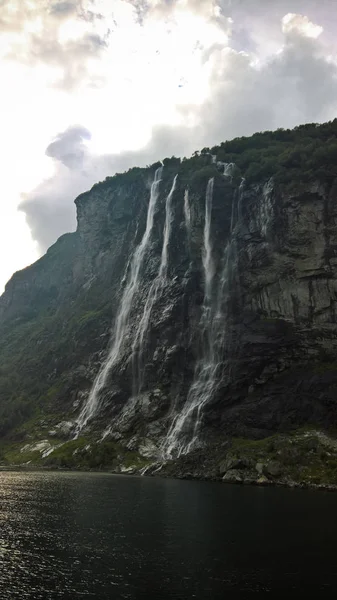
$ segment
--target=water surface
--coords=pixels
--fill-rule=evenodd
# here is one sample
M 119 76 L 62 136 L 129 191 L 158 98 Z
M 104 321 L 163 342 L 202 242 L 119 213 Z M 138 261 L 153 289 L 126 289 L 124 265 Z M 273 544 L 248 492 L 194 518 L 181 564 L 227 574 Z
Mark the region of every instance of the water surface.
M 19 599 L 90 598 L 100 600 L 110 599 L 185 600 L 196 598 L 201 600 L 223 598 L 227 592 L 260 591 L 337 591 L 336 543 L 337 539 L 337 495 L 321 492 L 234 486 L 220 484 L 82 473 L 34 473 L 0 472 L 0 598 Z

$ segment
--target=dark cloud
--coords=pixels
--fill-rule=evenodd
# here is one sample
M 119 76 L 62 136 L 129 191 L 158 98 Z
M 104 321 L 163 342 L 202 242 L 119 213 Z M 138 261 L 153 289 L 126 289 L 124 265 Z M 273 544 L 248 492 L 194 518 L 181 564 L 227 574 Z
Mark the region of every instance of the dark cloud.
M 87 153 L 87 148 L 84 143 L 84 140 L 89 140 L 91 137 L 91 133 L 85 128 L 81 126 L 71 126 L 64 132 L 58 135 L 55 140 L 46 148 L 46 155 L 59 161 L 69 168 L 76 168 L 81 167 Z
M 193 140 L 186 144 L 185 131 L 178 135 L 176 128 L 167 126 L 154 128 L 151 140 L 145 148 L 139 151 L 132 151 L 114 155 L 92 156 L 83 143 L 83 139 L 90 139 L 90 133 L 86 128 L 74 125 L 58 136 L 48 147 L 45 153 L 56 161 L 56 173 L 30 193 L 25 195 L 19 208 L 25 215 L 33 237 L 38 243 L 42 253 L 63 233 L 74 229 L 76 224 L 74 198 L 81 193 L 89 189 L 94 183 L 118 172 L 122 172 L 135 165 L 145 166 L 167 156 L 184 154 L 184 150 L 190 153 L 194 148 Z
M 50 8 L 50 14 L 61 18 L 66 17 L 75 13 L 76 13 L 77 7 L 75 2 L 60 1 L 62 2 L 53 3 Z
M 27 222 L 30 228 L 33 239 L 38 240 L 39 249 L 41 254 L 45 252 L 48 248 L 62 233 L 72 231 L 75 224 L 75 214 L 69 198 L 65 196 L 69 203 L 65 203 L 62 196 L 66 191 L 58 180 L 58 191 L 45 183 L 37 189 L 32 197 L 28 197 L 22 206 L 19 206 L 19 210 L 21 210 L 25 213 Z M 76 185 L 73 181 L 72 188 L 76 192 Z M 83 189 L 79 186 L 78 193 Z

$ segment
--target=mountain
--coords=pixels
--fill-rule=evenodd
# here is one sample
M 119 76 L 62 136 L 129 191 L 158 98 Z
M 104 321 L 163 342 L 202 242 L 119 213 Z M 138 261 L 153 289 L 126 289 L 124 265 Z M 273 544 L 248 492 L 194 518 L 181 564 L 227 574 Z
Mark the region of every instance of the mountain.
M 172 158 L 143 169 L 135 168 L 105 180 L 77 198 L 77 232 L 64 235 L 34 264 L 13 275 L 0 299 L 0 450 L 3 464 L 31 464 L 94 468 L 217 478 L 224 475 L 226 481 L 337 483 L 337 454 L 334 430 L 337 414 L 337 335 L 336 312 L 337 289 L 337 120 L 323 125 L 312 124 L 237 139 L 195 153 L 191 159 Z

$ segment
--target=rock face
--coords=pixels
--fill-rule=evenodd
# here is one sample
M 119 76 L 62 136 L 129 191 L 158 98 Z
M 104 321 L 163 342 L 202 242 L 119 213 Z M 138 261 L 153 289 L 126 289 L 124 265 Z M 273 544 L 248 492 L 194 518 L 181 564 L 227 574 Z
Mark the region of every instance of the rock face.
M 337 185 L 309 185 L 291 195 L 270 180 L 251 185 L 205 156 L 203 165 L 170 159 L 161 170 L 159 164 L 108 179 L 76 199 L 78 226 L 76 233 L 64 236 L 34 265 L 14 275 L 0 300 L 1 367 L 0 394 L 1 433 L 8 435 L 17 425 L 17 420 L 28 420 L 37 404 L 45 414 L 73 421 L 72 435 L 82 435 L 91 431 L 152 459 L 168 458 L 222 442 L 229 436 L 260 438 L 309 423 L 328 425 L 336 420 L 337 364 L 336 360 L 337 242 Z M 116 353 L 116 336 L 120 336 Z M 227 467 L 235 471 L 235 463 Z

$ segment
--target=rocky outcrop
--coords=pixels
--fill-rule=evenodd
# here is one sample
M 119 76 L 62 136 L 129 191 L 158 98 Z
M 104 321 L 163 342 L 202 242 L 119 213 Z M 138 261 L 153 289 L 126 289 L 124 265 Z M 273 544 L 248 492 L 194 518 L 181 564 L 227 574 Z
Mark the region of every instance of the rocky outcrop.
M 201 448 L 218 447 L 233 436 L 260 439 L 310 423 L 327 428 L 336 421 L 337 363 L 335 358 L 337 346 L 336 304 L 337 296 L 337 184 L 311 183 L 290 194 L 272 179 L 251 185 L 205 155 L 191 162 L 174 159 L 165 162 L 150 226 L 127 316 L 120 316 L 137 255 L 149 223 L 150 188 L 160 164 L 110 178 L 77 198 L 78 232 L 64 236 L 36 264 L 13 276 L 0 300 L 2 378 L 0 384 L 3 435 L 12 435 L 20 423 L 11 417 L 11 408 L 20 399 L 21 423 L 32 417 L 36 403 L 51 419 L 50 428 L 64 420 L 74 423 L 68 436 L 91 436 L 113 442 L 154 462 Z M 100 385 L 92 414 L 79 428 L 79 417 L 90 396 L 90 389 L 105 368 L 104 385 Z M 222 468 L 221 476 L 228 479 L 241 477 L 242 458 L 230 458 Z M 256 477 L 279 477 L 276 461 L 254 468 Z M 117 357 L 110 359 L 117 326 L 124 327 Z M 20 382 L 13 374 L 20 372 Z

